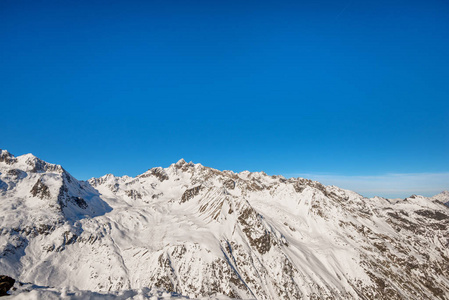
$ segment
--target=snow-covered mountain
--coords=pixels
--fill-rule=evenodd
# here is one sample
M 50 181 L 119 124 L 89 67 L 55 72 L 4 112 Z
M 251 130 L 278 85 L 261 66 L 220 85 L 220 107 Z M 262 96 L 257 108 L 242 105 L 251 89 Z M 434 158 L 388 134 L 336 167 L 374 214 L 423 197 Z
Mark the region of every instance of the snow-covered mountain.
M 306 179 L 267 175 L 263 172 L 243 172 L 221 171 L 181 160 L 167 168 L 154 168 L 136 177 L 107 175 L 84 182 L 75 179 L 59 165 L 49 164 L 29 154 L 17 157 L 0 150 L 0 272 L 21 281 L 58 288 L 87 290 L 94 293 L 154 288 L 194 298 L 221 294 L 232 298 L 259 299 L 449 299 L 449 210 L 440 199 L 414 196 L 398 201 L 377 197 L 369 199 L 353 192 Z
M 432 197 L 432 200 L 436 200 L 442 202 L 440 203 L 444 203 L 447 206 L 449 206 L 449 191 L 446 190 Z

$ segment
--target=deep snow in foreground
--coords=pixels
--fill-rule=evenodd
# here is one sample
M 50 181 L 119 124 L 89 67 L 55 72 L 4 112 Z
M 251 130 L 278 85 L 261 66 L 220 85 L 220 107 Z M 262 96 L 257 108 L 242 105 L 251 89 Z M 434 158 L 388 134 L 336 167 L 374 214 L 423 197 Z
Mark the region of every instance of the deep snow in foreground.
M 16 284 L 16 290 L 11 292 L 11 296 L 6 299 L 23 300 L 85 300 L 147 300 L 156 300 L 175 299 L 179 300 L 186 299 L 193 299 L 172 292 L 172 293 L 155 289 L 144 288 L 137 290 L 128 290 L 112 292 L 98 292 L 60 289 L 38 286 L 30 284 L 26 284 L 22 286 Z M 199 300 L 230 300 L 232 299 L 221 294 L 216 296 L 197 298 Z
M 54 299 L 87 300 L 93 300 L 97 299 L 108 300 L 123 300 L 128 299 L 137 300 L 152 299 L 150 300 L 169 299 L 189 299 L 181 296 L 175 293 L 171 293 L 160 291 L 153 291 L 147 288 L 144 288 L 140 290 L 130 290 L 115 292 L 103 292 L 105 293 L 88 291 L 71 291 L 64 289 L 59 289 L 29 285 L 25 288 L 20 288 L 17 290 L 12 292 L 12 295 L 7 299 L 22 300 L 42 300 L 46 299 L 50 300 Z M 220 297 L 215 299 L 221 299 Z
M 344 299 L 449 299 L 449 209 L 442 202 L 446 193 L 430 198 L 415 195 L 405 199 L 394 201 L 379 197 L 368 199 L 354 192 L 300 178 L 286 178 L 262 173 L 220 171 L 182 160 L 166 168 L 154 168 L 136 177 L 107 175 L 84 182 L 75 179 L 59 165 L 49 164 L 30 154 L 16 157 L 0 149 L 0 272 L 21 281 L 54 288 L 37 288 L 14 297 L 57 297 L 61 291 L 74 299 L 93 299 L 98 296 L 114 299 L 174 296 L 153 293 L 154 289 L 168 291 L 192 298 L 198 298 L 221 294 L 231 298 L 256 299 L 306 299 L 317 298 Z

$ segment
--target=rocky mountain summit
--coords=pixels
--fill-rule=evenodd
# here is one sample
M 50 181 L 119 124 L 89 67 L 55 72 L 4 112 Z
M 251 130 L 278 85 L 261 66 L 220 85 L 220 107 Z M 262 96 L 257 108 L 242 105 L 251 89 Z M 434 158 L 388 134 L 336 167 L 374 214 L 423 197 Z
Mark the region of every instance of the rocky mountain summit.
M 449 299 L 449 209 L 440 195 L 430 198 L 415 195 L 398 202 L 379 197 L 368 199 L 354 192 L 302 178 L 288 178 L 267 175 L 263 172 L 243 172 L 221 171 L 181 160 L 167 168 L 156 167 L 136 177 L 107 175 L 85 181 L 78 181 L 59 165 L 49 164 L 29 154 L 15 157 L 2 149 L 0 158 L 0 272 L 24 282 L 59 288 L 73 287 L 77 289 L 99 292 L 152 288 L 194 298 L 215 295 L 225 295 L 231 298 L 252 299 Z

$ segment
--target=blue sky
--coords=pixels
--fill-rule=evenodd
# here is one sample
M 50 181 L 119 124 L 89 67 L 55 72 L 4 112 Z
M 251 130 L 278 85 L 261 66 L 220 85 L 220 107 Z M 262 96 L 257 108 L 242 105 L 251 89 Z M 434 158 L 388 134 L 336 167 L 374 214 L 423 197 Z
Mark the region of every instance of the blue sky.
M 61 164 L 77 178 L 84 179 L 109 173 L 134 176 L 154 166 L 167 166 L 181 158 L 219 169 L 260 171 L 288 176 L 305 175 L 359 191 L 365 195 L 404 196 L 414 193 L 430 195 L 449 187 L 449 6 L 446 1 L 22 1 L 4 0 L 0 2 L 0 127 L 0 147 L 18 155 L 30 152 L 48 161 Z M 421 176 L 424 187 L 415 185 L 416 176 Z M 371 186 L 362 190 L 362 179 Z

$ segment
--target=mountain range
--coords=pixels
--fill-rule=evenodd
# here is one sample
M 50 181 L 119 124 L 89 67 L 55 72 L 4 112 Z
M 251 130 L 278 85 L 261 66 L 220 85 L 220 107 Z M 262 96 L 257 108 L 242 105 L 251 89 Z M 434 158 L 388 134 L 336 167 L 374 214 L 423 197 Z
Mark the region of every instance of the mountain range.
M 123 299 L 141 295 L 143 290 L 155 297 L 167 292 L 167 297 L 261 299 L 449 299 L 449 192 L 445 191 L 433 197 L 412 196 L 398 201 L 379 197 L 367 198 L 354 192 L 303 178 L 287 178 L 267 175 L 263 172 L 243 172 L 221 171 L 181 159 L 167 168 L 157 167 L 135 177 L 107 175 L 80 182 L 59 165 L 48 163 L 30 154 L 15 157 L 6 150 L 0 150 L 0 274 L 11 276 L 18 281 L 12 295 L 18 299 L 26 294 L 62 291 L 84 291 L 85 295 L 122 295 Z

